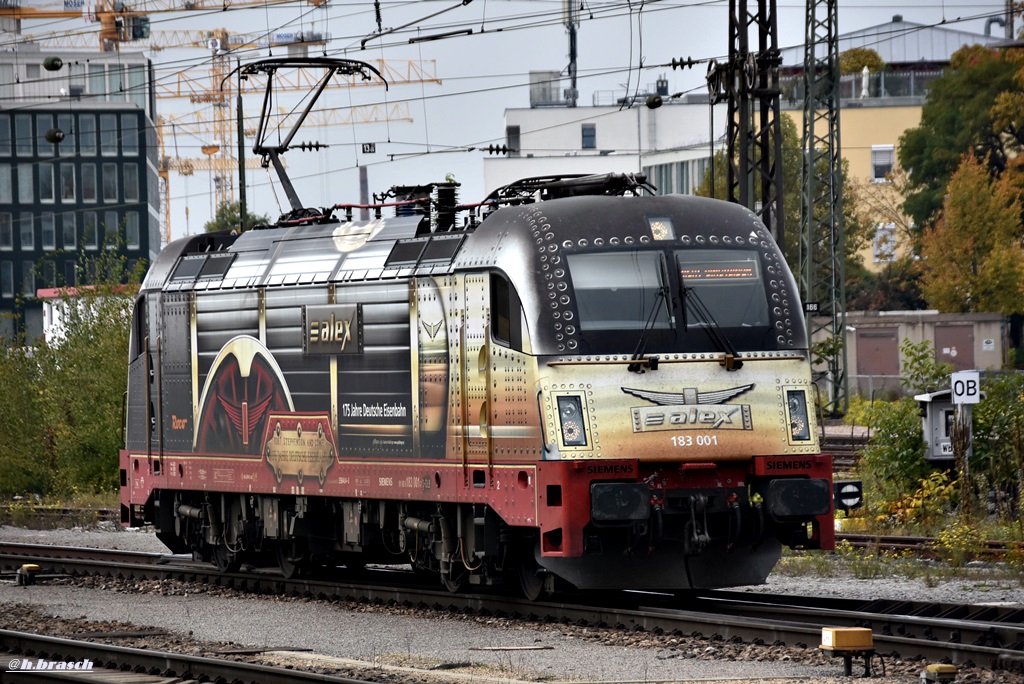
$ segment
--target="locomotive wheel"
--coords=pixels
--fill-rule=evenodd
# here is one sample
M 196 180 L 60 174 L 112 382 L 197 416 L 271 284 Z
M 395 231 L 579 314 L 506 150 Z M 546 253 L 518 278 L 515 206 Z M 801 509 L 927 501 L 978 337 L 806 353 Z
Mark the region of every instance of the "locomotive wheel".
M 240 568 L 240 561 L 239 557 L 231 552 L 222 541 L 214 547 L 212 557 L 214 563 L 220 572 L 226 573 L 235 572 Z
M 462 588 L 465 581 L 461 578 L 457 578 L 453 579 L 449 578 L 442 578 L 442 582 L 447 590 L 451 593 L 458 593 Z
M 309 558 L 300 541 L 281 541 L 276 546 L 277 556 L 279 568 L 286 579 L 293 579 L 301 576 L 309 570 Z
M 524 597 L 530 601 L 536 601 L 544 594 L 545 578 L 544 574 L 540 571 L 540 567 L 531 559 L 523 559 L 517 565 L 517 572 L 520 589 Z
M 523 596 L 530 601 L 537 601 L 545 594 L 546 574 L 535 560 L 533 546 L 526 543 L 517 545 L 517 552 L 513 571 L 515 576 L 512 581 L 518 581 L 518 585 Z

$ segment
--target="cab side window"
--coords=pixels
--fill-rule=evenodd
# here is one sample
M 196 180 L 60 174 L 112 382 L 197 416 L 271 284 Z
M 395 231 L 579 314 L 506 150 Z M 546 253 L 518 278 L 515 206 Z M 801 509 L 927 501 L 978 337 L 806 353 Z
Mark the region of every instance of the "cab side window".
M 505 277 L 499 274 L 492 274 L 490 283 L 491 301 L 491 336 L 494 341 L 502 345 L 518 350 L 522 350 L 521 327 L 521 303 L 514 288 Z
M 132 324 L 130 340 L 130 359 L 133 360 L 139 356 L 142 352 L 145 338 L 147 333 L 146 328 L 146 300 L 145 295 L 140 295 L 135 302 L 132 317 Z

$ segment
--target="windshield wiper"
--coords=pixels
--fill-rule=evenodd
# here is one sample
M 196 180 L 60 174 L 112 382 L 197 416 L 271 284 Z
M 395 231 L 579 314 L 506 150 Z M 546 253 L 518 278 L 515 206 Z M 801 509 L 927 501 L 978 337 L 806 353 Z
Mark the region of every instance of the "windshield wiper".
M 658 369 L 659 361 L 658 357 L 652 357 L 641 361 L 640 359 L 644 352 L 649 334 L 657 318 L 657 313 L 663 300 L 668 310 L 668 288 L 666 284 L 659 288 L 651 311 L 646 320 L 636 347 L 631 359 L 631 363 L 627 367 L 628 372 L 643 373 L 644 366 L 648 366 L 653 371 Z
M 702 324 L 701 326 L 717 349 L 725 355 L 721 363 L 728 371 L 734 371 L 740 369 L 744 364 L 738 357 L 738 353 L 729 340 L 723 333 L 720 326 L 694 288 L 687 288 L 684 281 L 680 278 L 680 285 L 683 304 L 684 326 L 687 326 L 686 315 L 688 308 L 691 304 Z

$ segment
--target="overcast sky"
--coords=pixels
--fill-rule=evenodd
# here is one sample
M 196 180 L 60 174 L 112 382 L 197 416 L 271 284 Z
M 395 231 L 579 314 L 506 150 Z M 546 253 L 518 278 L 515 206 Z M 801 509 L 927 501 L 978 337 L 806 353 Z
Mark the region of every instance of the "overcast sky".
M 356 104 L 407 102 L 413 123 L 305 127 L 296 138 L 330 144 L 331 148 L 317 152 L 290 151 L 285 157 L 304 206 L 322 206 L 358 201 L 358 164 L 367 165 L 371 192 L 381 192 L 393 185 L 443 181 L 448 173 L 462 183 L 461 200 L 478 202 L 489 190 L 482 183 L 484 152 L 460 150 L 504 142 L 504 110 L 529 106 L 528 73 L 535 70 L 564 70 L 568 62 L 568 35 L 562 23 L 562 0 L 511 1 L 503 0 L 381 2 L 381 25 L 385 30 L 413 23 L 401 31 L 359 44 L 378 29 L 373 3 L 331 1 L 320 7 L 294 1 L 271 9 L 236 0 L 232 9 L 151 13 L 152 31 L 223 28 L 238 33 L 275 34 L 314 30 L 332 36 L 325 49 L 329 56 L 403 63 L 407 60 L 435 60 L 440 84 L 395 85 L 385 94 L 382 88 L 331 89 L 320 99 L 321 106 L 341 108 Z M 595 91 L 643 90 L 663 74 L 669 79 L 670 92 L 704 91 L 704 64 L 685 72 L 665 66 L 674 58 L 722 58 L 728 51 L 728 0 L 577 2 L 580 10 L 578 73 L 581 106 L 591 104 Z M 957 28 L 983 34 L 987 17 L 1002 11 L 1005 2 L 904 0 L 897 5 L 876 0 L 839 0 L 839 32 L 843 33 L 891 21 L 896 12 L 907 21 L 928 24 L 944 21 Z M 174 238 L 200 231 L 211 213 L 211 174 L 199 172 L 187 179 L 171 173 L 171 213 Z M 201 72 L 209 67 L 209 49 L 152 51 L 157 78 L 172 78 L 177 71 Z M 249 172 L 249 199 L 254 211 L 276 217 L 287 204 L 283 191 L 276 187 L 277 204 L 266 171 Z M 777 0 L 781 46 L 802 45 L 806 11 L 803 1 Z M 183 156 L 200 156 L 199 147 L 212 139 L 167 135 L 168 153 Z M 82 20 L 25 23 L 25 33 L 83 29 Z M 160 99 L 157 106 L 160 113 L 178 114 L 209 105 L 190 105 L 187 101 Z M 470 29 L 473 34 L 410 44 L 408 39 Z M 258 113 L 259 97 L 246 97 L 246 114 Z M 376 142 L 376 154 L 358 153 L 360 144 Z M 238 56 L 244 61 L 269 55 L 265 49 Z M 38 6 L 61 5 L 57 0 L 29 3 Z M 182 4 L 161 0 L 149 8 Z M 139 0 L 128 4 L 142 10 L 148 3 Z

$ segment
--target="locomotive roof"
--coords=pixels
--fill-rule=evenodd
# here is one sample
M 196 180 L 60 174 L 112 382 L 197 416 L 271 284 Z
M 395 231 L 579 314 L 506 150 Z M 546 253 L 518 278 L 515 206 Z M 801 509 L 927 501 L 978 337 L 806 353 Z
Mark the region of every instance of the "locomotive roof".
M 668 218 L 683 243 L 691 237 L 698 242 L 753 237 L 775 246 L 760 220 L 750 211 L 738 205 L 691 196 L 669 195 L 640 197 L 577 196 L 501 208 L 471 230 L 429 232 L 430 217 L 415 215 L 316 225 L 300 225 L 248 231 L 240 235 L 206 234 L 172 242 L 159 256 L 145 278 L 143 290 L 201 290 L 397 279 L 417 275 L 443 275 L 454 271 L 499 267 L 511 276 L 534 270 L 539 273 L 541 256 L 557 254 L 561 249 L 608 245 L 642 245 L 652 242 L 649 219 Z

